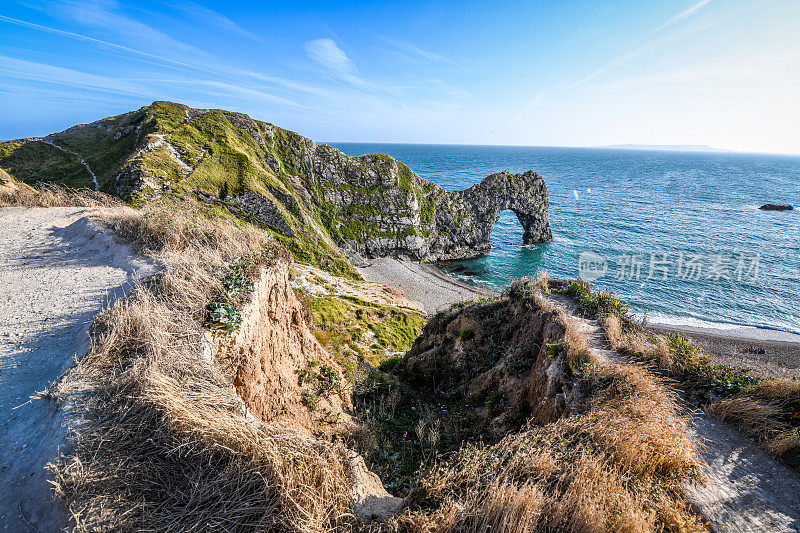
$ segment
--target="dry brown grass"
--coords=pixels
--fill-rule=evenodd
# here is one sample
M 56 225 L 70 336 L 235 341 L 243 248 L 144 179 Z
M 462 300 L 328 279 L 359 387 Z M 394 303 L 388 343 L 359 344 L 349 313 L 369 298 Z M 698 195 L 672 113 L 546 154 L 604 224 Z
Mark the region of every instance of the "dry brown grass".
M 709 406 L 708 412 L 732 424 L 740 431 L 756 441 L 765 451 L 779 458 L 790 452 L 800 453 L 800 382 L 786 379 L 764 380 L 753 388 Z
M 205 219 L 189 201 L 181 205 L 161 204 L 142 213 L 127 209 L 108 216 L 106 222 L 122 235 L 132 239 L 164 266 L 156 278 L 138 287 L 101 316 L 94 325 L 92 349 L 58 388 L 59 397 L 75 399 L 88 414 L 69 453 L 53 467 L 58 494 L 66 501 L 80 531 L 109 530 L 154 531 L 252 531 L 256 530 L 315 531 L 348 528 L 351 523 L 351 466 L 343 447 L 297 437 L 294 433 L 263 425 L 245 416 L 244 406 L 220 366 L 203 354 L 203 320 L 207 303 L 220 288 L 222 262 L 272 244 L 261 232 L 227 221 Z
M 507 436 L 495 445 L 468 444 L 452 458 L 437 465 L 422 476 L 410 497 L 411 506 L 387 526 L 386 530 L 453 532 L 516 531 L 603 532 L 706 531 L 704 524 L 685 504 L 682 494 L 682 480 L 699 475 L 698 462 L 686 422 L 679 414 L 676 399 L 657 378 L 641 366 L 598 361 L 591 356 L 590 343 L 576 321 L 562 315 L 567 362 L 582 361 L 580 378 L 584 383 L 586 410 L 541 426 L 533 418 L 522 432 Z
M 9 178 L 5 180 L 0 175 L 0 207 L 16 206 L 29 207 L 107 207 L 123 205 L 118 199 L 104 193 L 87 189 L 75 189 L 64 187 L 54 184 L 43 184 L 33 187 L 14 181 Z
M 753 379 L 753 384 L 740 385 L 738 393 L 722 390 L 723 398 L 702 405 L 709 413 L 729 423 L 755 442 L 768 453 L 778 458 L 800 455 L 800 381 L 784 379 Z M 624 331 L 618 317 L 611 315 L 601 319 L 607 338 L 614 349 L 643 358 L 648 362 L 678 378 L 686 369 L 690 369 L 693 381 L 706 381 L 703 385 L 708 388 L 708 382 L 713 386 L 731 376 L 746 382 L 747 377 L 742 378 L 742 373 L 726 367 L 709 363 L 700 349 L 689 342 L 685 344 L 689 349 L 689 353 L 671 348 L 665 335 L 649 334 L 639 330 Z

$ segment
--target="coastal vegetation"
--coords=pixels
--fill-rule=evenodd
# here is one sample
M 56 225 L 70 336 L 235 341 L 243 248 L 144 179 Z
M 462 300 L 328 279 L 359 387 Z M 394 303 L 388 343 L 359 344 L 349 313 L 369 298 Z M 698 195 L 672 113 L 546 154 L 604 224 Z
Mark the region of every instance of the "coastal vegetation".
M 70 444 L 51 468 L 57 496 L 65 503 L 79 531 L 115 530 L 338 531 L 707 531 L 705 520 L 689 503 L 685 486 L 703 482 L 698 444 L 684 415 L 686 402 L 731 423 L 773 455 L 797 467 L 800 456 L 800 386 L 794 381 L 763 378 L 714 362 L 686 337 L 651 333 L 616 296 L 578 281 L 552 280 L 543 275 L 514 282 L 501 294 L 458 304 L 429 316 L 391 288 L 365 282 L 349 259 L 361 253 L 402 253 L 434 245 L 433 237 L 464 238 L 447 224 L 476 223 L 471 203 L 446 196 L 389 156 L 349 157 L 288 131 L 239 114 L 161 103 L 37 140 L 0 144 L 0 195 L 0 205 L 107 207 L 94 214 L 116 236 L 161 267 L 94 319 L 90 351 L 47 392 L 75 424 Z M 480 195 L 498 184 L 541 201 L 538 174 L 491 175 Z M 102 191 L 66 187 L 92 185 L 75 165 L 92 168 Z M 527 230 L 550 233 L 542 220 L 531 220 Z
M 681 384 L 685 397 L 699 407 L 728 422 L 758 442 L 763 449 L 796 469 L 800 469 L 800 382 L 783 378 L 766 378 L 751 374 L 747 369 L 716 363 L 696 344 L 677 333 L 659 334 L 647 331 L 643 324 L 636 322 L 622 302 L 605 291 L 593 291 L 584 283 L 572 282 L 562 289 L 563 293 L 576 297 L 582 311 L 601 321 L 612 347 L 636 360 L 648 363 Z

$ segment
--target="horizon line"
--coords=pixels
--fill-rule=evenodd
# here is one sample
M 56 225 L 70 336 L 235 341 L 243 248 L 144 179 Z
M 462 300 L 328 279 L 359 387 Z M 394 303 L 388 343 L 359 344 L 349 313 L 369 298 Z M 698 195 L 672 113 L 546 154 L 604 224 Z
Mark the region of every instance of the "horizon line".
M 316 143 L 329 145 L 338 144 L 358 144 L 391 145 L 440 146 L 501 147 L 526 148 L 552 148 L 609 150 L 624 151 L 650 151 L 696 153 L 737 154 L 764 155 L 789 156 L 800 157 L 800 152 L 771 152 L 751 150 L 743 150 L 713 147 L 708 145 L 670 145 L 666 144 L 650 145 L 637 144 L 591 145 L 578 146 L 574 145 L 541 145 L 507 144 L 496 143 L 492 144 L 468 143 L 420 142 L 376 141 L 322 141 Z M 668 149 L 671 146 L 677 147 L 686 146 L 708 147 L 707 150 Z

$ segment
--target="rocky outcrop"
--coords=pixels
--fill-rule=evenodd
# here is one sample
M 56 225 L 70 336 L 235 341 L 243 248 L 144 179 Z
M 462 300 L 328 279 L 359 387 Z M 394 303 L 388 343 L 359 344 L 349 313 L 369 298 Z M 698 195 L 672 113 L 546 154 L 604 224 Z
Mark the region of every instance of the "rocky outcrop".
M 549 195 L 543 178 L 532 170 L 519 175 L 503 172 L 492 175 L 466 190 L 450 192 L 435 184 L 418 176 L 405 165 L 384 154 L 350 157 L 329 146 L 315 144 L 304 138 L 296 157 L 310 170 L 304 181 L 320 211 L 320 215 L 339 245 L 349 252 L 368 257 L 395 256 L 431 261 L 477 257 L 489 250 L 491 232 L 502 211 L 511 210 L 516 214 L 524 230 L 523 245 L 544 242 L 552 238 L 549 222 Z
M 550 240 L 548 191 L 542 177 L 531 171 L 522 174 L 498 173 L 463 191 L 449 192 L 412 172 L 407 166 L 386 155 L 347 156 L 333 147 L 318 144 L 299 135 L 239 113 L 192 108 L 169 102 L 157 102 L 136 111 L 75 127 L 47 137 L 47 142 L 31 139 L 0 143 L 0 164 L 17 178 L 27 181 L 52 180 L 75 186 L 94 186 L 127 200 L 140 201 L 157 195 L 192 195 L 210 203 L 226 205 L 230 210 L 291 240 L 306 257 L 344 257 L 343 253 L 368 257 L 395 256 L 429 261 L 475 257 L 490 249 L 489 237 L 501 210 L 514 211 L 524 230 L 523 243 L 528 244 Z M 63 169 L 72 169 L 67 181 Z M 54 151 L 59 163 L 53 164 Z
M 502 211 L 511 210 L 517 217 L 523 229 L 523 245 L 550 241 L 552 237 L 549 221 L 549 195 L 543 178 L 532 170 L 523 174 L 497 173 L 486 178 L 480 183 L 464 191 L 445 193 L 442 198 L 444 202 L 437 207 L 435 232 L 426 259 L 454 259 L 478 255 L 490 249 L 490 234 Z
M 529 282 L 517 285 L 496 302 L 475 303 L 446 315 L 431 319 L 413 347 L 392 371 L 412 389 L 423 391 L 423 397 L 435 399 L 446 398 L 454 406 L 474 406 L 477 416 L 472 417 L 472 430 L 484 437 L 501 438 L 511 431 L 516 431 L 529 420 L 547 423 L 584 410 L 585 384 L 575 378 L 564 345 L 565 325 L 558 313 L 544 304 L 538 303 Z
M 215 337 L 214 353 L 231 372 L 232 381 L 250 413 L 265 423 L 291 428 L 307 435 L 325 435 L 343 431 L 351 419 L 347 413 L 351 408 L 348 397 L 331 390 L 329 394 L 317 395 L 317 404 L 310 408 L 307 398 L 308 393 L 317 393 L 310 387 L 305 387 L 298 376 L 320 367 L 327 367 L 340 376 L 343 370 L 318 342 L 306 320 L 306 314 L 302 304 L 296 297 L 289 282 L 290 256 L 283 251 L 275 265 L 263 269 L 256 283 L 250 300 L 241 311 L 242 323 L 235 333 L 228 336 L 221 334 Z M 314 409 L 335 414 L 336 423 L 320 422 Z
M 283 252 L 273 266 L 263 269 L 255 284 L 251 299 L 242 309 L 242 323 L 232 336 L 217 335 L 208 350 L 228 371 L 247 414 L 271 426 L 277 426 L 308 439 L 324 437 L 324 443 L 352 428 L 350 395 L 335 391 L 319 395 L 314 383 L 303 383 L 319 369 L 325 369 L 341 377 L 342 369 L 328 352 L 320 345 L 306 321 L 306 314 L 302 304 L 295 295 L 289 282 L 290 256 Z M 350 450 L 345 450 L 350 466 L 353 512 L 365 522 L 388 519 L 397 511 L 404 501 L 389 494 L 376 474 L 369 470 L 361 456 Z M 312 394 L 314 405 L 309 405 Z

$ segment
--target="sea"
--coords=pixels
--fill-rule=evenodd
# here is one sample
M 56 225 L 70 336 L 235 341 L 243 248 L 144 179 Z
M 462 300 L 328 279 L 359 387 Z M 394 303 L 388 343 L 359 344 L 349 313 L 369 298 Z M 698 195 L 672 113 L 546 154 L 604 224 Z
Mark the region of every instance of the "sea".
M 515 173 L 534 170 L 543 176 L 549 190 L 552 242 L 523 246 L 521 225 L 512 211 L 502 212 L 491 233 L 491 250 L 480 258 L 441 265 L 443 269 L 461 280 L 501 291 L 513 280 L 543 271 L 554 277 L 586 279 L 596 288 L 612 291 L 628 303 L 632 311 L 653 323 L 723 329 L 750 326 L 800 333 L 800 156 L 792 156 L 723 152 L 689 152 L 588 148 L 344 143 L 330 143 L 348 155 L 385 153 L 407 164 L 414 172 L 450 191 L 468 188 L 492 173 L 507 170 Z M 795 211 L 762 211 L 758 207 L 766 203 L 795 205 Z

